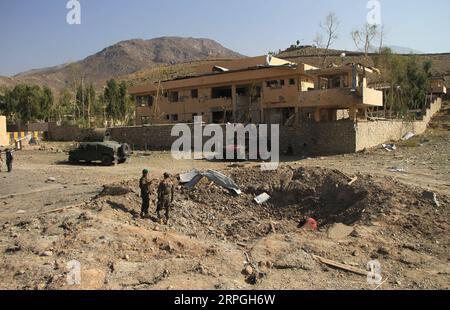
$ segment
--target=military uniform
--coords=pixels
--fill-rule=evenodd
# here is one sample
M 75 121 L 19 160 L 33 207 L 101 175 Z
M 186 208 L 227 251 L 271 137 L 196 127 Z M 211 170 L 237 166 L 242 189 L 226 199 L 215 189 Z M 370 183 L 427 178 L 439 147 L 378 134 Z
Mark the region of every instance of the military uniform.
M 170 178 L 165 178 L 159 185 L 158 189 L 158 193 L 157 214 L 159 219 L 161 219 L 162 218 L 160 213 L 164 208 L 165 212 L 165 222 L 167 223 L 169 219 L 169 214 L 171 205 L 173 201 L 174 190 L 174 186 Z
M 149 182 L 147 176 L 142 176 L 139 182 L 139 186 L 141 191 L 142 204 L 141 211 L 141 217 L 147 216 L 149 211 L 149 202 L 150 198 L 149 191 Z
M 12 153 L 12 151 L 8 150 L 6 152 L 6 163 L 8 171 L 8 172 L 12 172 L 13 160 L 14 159 Z

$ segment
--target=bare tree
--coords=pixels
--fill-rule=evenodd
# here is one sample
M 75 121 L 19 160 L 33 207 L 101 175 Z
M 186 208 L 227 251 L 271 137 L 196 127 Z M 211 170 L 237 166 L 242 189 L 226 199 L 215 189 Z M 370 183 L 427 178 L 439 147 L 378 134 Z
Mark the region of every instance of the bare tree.
M 317 50 L 317 56 L 320 57 L 321 53 L 320 54 L 320 50 L 323 46 L 323 35 L 319 33 L 317 33 L 313 40 L 313 43 Z
M 363 51 L 366 59 L 368 58 L 368 55 L 371 47 L 374 40 L 379 34 L 378 26 L 376 25 L 371 25 L 367 23 L 363 26 L 363 28 L 362 29 L 358 29 L 354 30 L 351 34 L 356 47 L 361 51 Z
M 334 13 L 330 13 L 325 17 L 325 22 L 320 24 L 320 26 L 324 32 L 326 38 L 326 42 L 324 46 L 325 52 L 324 50 L 325 55 L 322 63 L 322 67 L 325 66 L 328 56 L 328 51 L 337 39 L 338 37 L 338 30 L 340 23 L 337 17 Z M 316 38 L 319 42 L 323 40 L 323 38 L 320 34 L 316 36 Z
M 383 49 L 384 40 L 386 32 L 385 34 L 385 27 L 383 24 L 380 28 L 379 33 L 380 42 L 379 43 L 379 54 L 381 54 Z

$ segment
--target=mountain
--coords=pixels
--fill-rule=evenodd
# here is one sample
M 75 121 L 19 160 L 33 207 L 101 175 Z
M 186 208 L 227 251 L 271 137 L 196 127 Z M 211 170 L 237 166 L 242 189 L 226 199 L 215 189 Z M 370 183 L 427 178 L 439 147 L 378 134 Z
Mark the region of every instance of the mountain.
M 392 51 L 393 53 L 400 54 L 425 54 L 425 53 L 411 48 L 399 46 L 393 45 L 389 46 L 388 46 Z
M 19 83 L 26 83 L 50 86 L 53 90 L 59 90 L 69 86 L 74 76 L 84 76 L 86 82 L 91 82 L 98 85 L 111 78 L 117 78 L 143 70 L 150 69 L 163 65 L 170 65 L 202 60 L 222 58 L 240 58 L 244 56 L 224 47 L 217 42 L 209 39 L 205 39 L 174 37 L 162 37 L 148 40 L 136 39 L 123 41 L 108 47 L 97 53 L 77 62 L 53 67 L 33 70 L 18 74 L 12 78 L 0 77 L 0 85 L 11 85 Z

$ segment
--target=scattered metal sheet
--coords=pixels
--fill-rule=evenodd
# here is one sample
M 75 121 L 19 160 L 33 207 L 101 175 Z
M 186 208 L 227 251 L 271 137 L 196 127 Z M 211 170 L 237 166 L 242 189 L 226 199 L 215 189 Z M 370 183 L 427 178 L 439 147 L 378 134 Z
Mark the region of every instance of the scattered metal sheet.
M 397 167 L 392 167 L 388 168 L 389 173 L 390 172 L 394 172 L 405 173 L 407 172 L 405 169 Z
M 382 144 L 382 147 L 389 152 L 395 151 L 397 148 L 395 144 Z
M 414 137 L 416 135 L 412 132 L 409 132 L 407 133 L 403 136 L 402 141 L 406 141 Z
M 200 172 L 198 170 L 194 169 L 193 170 L 189 172 L 184 174 L 180 174 L 180 183 L 188 183 L 192 181 L 196 176 L 200 174 Z
M 264 193 L 254 198 L 255 202 L 259 204 L 261 204 L 267 201 L 272 197 L 266 193 Z
M 242 192 L 233 180 L 225 175 L 217 171 L 213 170 L 209 170 L 206 172 L 200 172 L 194 169 L 190 172 L 185 174 L 180 175 L 180 183 L 184 183 L 184 187 L 190 188 L 195 187 L 202 178 L 205 177 L 211 181 L 215 183 L 220 186 L 233 191 L 239 196 Z
M 242 193 L 241 191 L 233 180 L 225 175 L 217 171 L 213 170 L 209 170 L 206 172 L 201 174 L 206 177 L 210 180 L 223 187 L 233 191 L 238 195 Z

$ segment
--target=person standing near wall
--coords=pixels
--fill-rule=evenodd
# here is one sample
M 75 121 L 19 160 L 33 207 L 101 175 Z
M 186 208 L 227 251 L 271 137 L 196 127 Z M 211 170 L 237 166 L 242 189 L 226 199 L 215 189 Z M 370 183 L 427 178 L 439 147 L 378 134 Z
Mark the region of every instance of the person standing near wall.
M 0 172 L 2 172 L 3 160 L 2 153 L 0 150 Z
M 148 169 L 144 169 L 142 175 L 142 176 L 139 182 L 139 186 L 141 191 L 142 204 L 141 207 L 141 211 L 140 215 L 142 219 L 149 215 L 148 214 L 149 210 L 150 198 L 149 183 L 148 176 L 149 172 Z
M 7 149 L 6 152 L 6 163 L 8 172 L 11 173 L 13 168 L 13 162 L 14 158 L 13 155 L 13 151 L 9 149 Z

